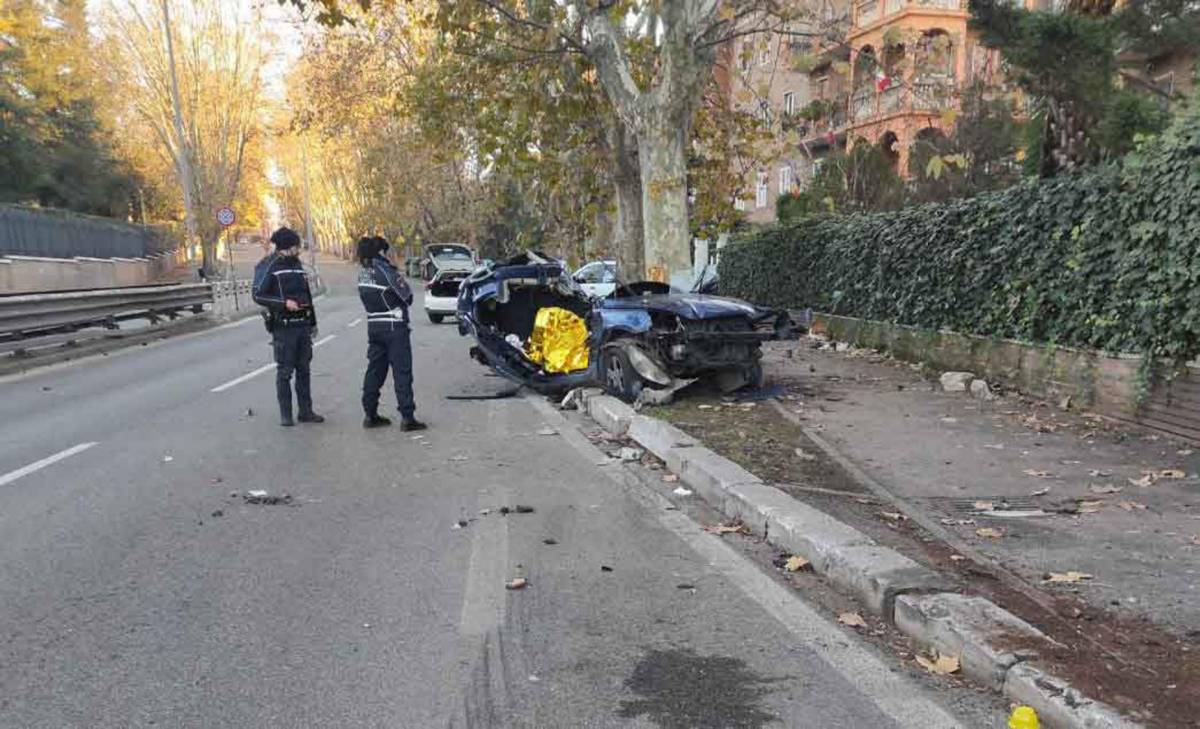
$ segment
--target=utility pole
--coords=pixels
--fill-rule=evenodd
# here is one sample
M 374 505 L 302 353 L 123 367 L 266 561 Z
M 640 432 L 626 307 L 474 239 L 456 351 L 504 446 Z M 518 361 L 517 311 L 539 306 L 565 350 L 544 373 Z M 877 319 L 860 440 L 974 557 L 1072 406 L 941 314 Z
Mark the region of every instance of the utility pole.
M 170 17 L 169 0 L 161 0 L 163 22 L 171 81 L 171 94 L 177 150 L 176 155 L 177 166 L 184 198 L 185 214 L 185 232 L 188 246 L 195 241 L 197 231 L 193 199 L 193 175 L 191 167 L 190 149 L 184 130 L 179 88 L 173 45 L 173 36 Z M 209 263 L 202 256 L 202 265 Z

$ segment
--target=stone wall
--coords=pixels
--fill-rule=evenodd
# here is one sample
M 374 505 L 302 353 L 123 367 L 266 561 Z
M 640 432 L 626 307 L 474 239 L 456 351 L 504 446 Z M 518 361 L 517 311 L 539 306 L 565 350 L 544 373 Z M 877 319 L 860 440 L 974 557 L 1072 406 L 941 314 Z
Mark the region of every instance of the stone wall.
M 145 285 L 161 280 L 177 268 L 178 262 L 174 253 L 141 258 L 56 258 L 25 256 L 0 257 L 0 293 L 26 293 Z
M 931 369 L 968 371 L 986 379 L 1001 382 L 1024 393 L 1055 402 L 1070 398 L 1070 405 L 1112 418 L 1122 420 L 1193 439 L 1200 437 L 1200 411 L 1200 386 L 1192 383 L 1199 379 L 1192 366 L 1156 377 L 1139 405 L 1139 372 L 1143 358 L 1136 355 L 1116 355 L 1045 345 L 1030 344 L 818 313 L 813 315 L 812 330 L 833 340 L 884 351 L 901 360 L 928 365 Z

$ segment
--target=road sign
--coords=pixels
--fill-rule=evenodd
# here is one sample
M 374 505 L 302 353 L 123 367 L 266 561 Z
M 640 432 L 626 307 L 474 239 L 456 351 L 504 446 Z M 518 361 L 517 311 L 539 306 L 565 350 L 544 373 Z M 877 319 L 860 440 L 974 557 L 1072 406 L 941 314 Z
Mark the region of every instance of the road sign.
M 233 225 L 236 220 L 236 215 L 234 211 L 231 207 L 225 206 L 218 209 L 216 213 L 216 219 L 221 226 L 226 227 Z

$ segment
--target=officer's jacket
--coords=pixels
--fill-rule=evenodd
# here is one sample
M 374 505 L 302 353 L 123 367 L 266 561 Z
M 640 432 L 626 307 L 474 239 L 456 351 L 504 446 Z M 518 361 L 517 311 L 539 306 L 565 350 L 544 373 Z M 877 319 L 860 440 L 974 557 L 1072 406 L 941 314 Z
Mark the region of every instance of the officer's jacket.
M 271 310 L 272 314 L 282 319 L 293 319 L 306 318 L 315 321 L 312 293 L 308 281 L 308 277 L 298 256 L 286 256 L 274 254 L 264 261 L 268 265 L 262 280 L 253 288 L 252 295 L 255 302 Z M 300 312 L 288 312 L 284 303 L 289 299 L 294 300 L 303 308 Z
M 358 282 L 358 289 L 369 323 L 391 323 L 408 321 L 408 308 L 414 300 L 412 291 L 397 269 L 385 257 L 379 256 L 371 261 L 370 265 L 361 267 Z

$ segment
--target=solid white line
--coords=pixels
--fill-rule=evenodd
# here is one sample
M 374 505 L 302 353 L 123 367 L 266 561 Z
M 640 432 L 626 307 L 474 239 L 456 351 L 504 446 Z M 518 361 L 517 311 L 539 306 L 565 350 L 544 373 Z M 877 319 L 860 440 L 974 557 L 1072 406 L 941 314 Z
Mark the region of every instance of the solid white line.
M 354 328 L 364 320 L 362 318 L 358 318 L 348 323 L 348 328 Z
M 259 368 L 216 387 L 209 391 L 216 394 L 227 390 L 275 367 L 275 363 L 270 363 Z
M 215 393 L 220 393 L 270 370 L 276 367 L 276 364 L 272 362 L 252 371 L 220 385 L 211 389 L 210 392 Z M 319 347 L 335 338 L 337 335 L 329 335 L 313 343 L 313 347 Z
M 82 443 L 47 457 L 21 468 L 0 476 L 0 486 L 6 485 L 22 477 L 95 446 L 97 442 Z

